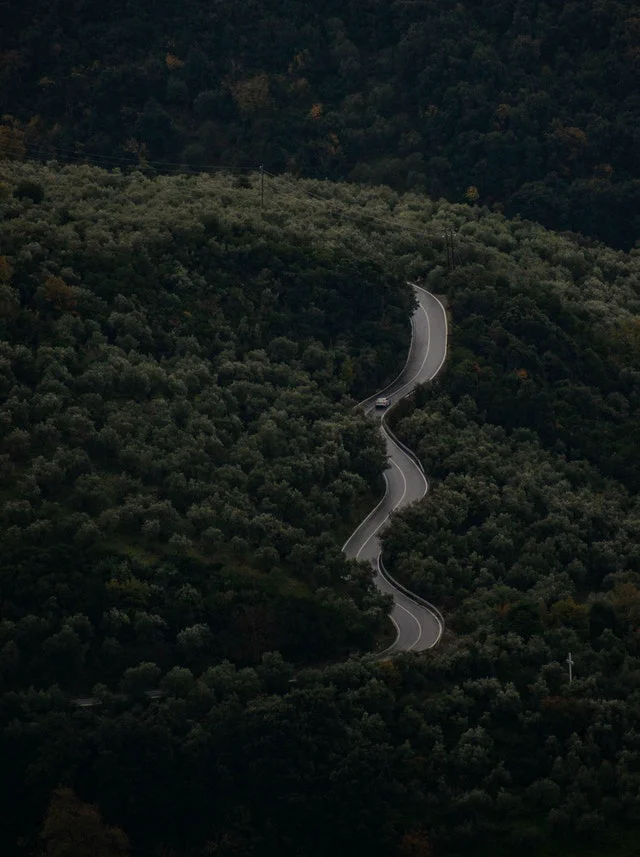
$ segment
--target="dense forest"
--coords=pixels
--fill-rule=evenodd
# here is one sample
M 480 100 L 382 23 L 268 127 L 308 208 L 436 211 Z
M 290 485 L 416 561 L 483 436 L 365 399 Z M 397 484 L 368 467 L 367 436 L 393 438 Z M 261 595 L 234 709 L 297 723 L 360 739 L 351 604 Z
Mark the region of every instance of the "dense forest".
M 301 0 L 274 0 L 162 3 L 141 0 L 104 4 L 92 0 L 0 1 L 0 103 L 0 148 L 6 154 L 55 155 L 75 162 L 85 157 L 105 165 L 158 162 L 158 169 L 215 164 L 264 166 L 273 172 L 378 184 L 495 206 L 512 216 L 519 214 L 555 229 L 577 231 L 629 250 L 640 237 L 640 172 L 638 136 L 640 37 L 639 0 L 527 0 L 500 0 L 407 2 L 403 0 L 328 0 L 320 6 Z
M 584 252 L 520 238 L 511 246 L 517 259 L 524 251 L 532 264 L 537 253 L 564 265 L 552 282 L 538 263 L 514 279 L 512 269 L 462 267 L 446 279 L 456 334 L 445 376 L 432 388 L 422 390 L 394 414 L 396 432 L 417 451 L 434 483 L 424 502 L 395 515 L 385 541 L 386 563 L 399 580 L 445 609 L 451 641 L 431 662 L 433 684 L 424 719 L 434 731 L 430 746 L 441 758 L 429 761 L 434 803 L 444 815 L 462 797 L 450 782 L 462 741 L 470 745 L 462 778 L 483 771 L 483 787 L 463 799 L 472 819 L 457 816 L 471 837 L 481 828 L 490 838 L 499 805 L 529 848 L 541 848 L 543 831 L 557 842 L 569 835 L 595 840 L 606 853 L 628 853 L 621 837 L 626 824 L 638 822 L 640 761 L 637 751 L 640 590 L 640 476 L 637 457 L 640 396 L 640 283 L 637 265 L 606 250 Z M 575 678 L 568 683 L 568 658 Z M 525 822 L 522 797 L 528 802 Z
M 365 574 L 350 574 L 335 537 L 378 492 L 384 455 L 374 427 L 352 411 L 350 396 L 388 376 L 408 346 L 406 319 L 412 300 L 405 285 L 371 260 L 360 260 L 344 245 L 335 249 L 223 215 L 232 193 L 250 200 L 252 188 L 220 187 L 209 180 L 154 180 L 69 168 L 41 173 L 25 165 L 10 170 L 0 207 L 4 216 L 2 270 L 2 437 L 3 547 L 1 578 L 3 676 L 7 688 L 54 682 L 80 690 L 98 681 L 117 681 L 127 668 L 152 659 L 165 668 L 180 662 L 201 668 L 216 658 L 252 663 L 266 650 L 277 649 L 294 660 L 332 657 L 373 647 L 386 608 Z
M 640 827 L 640 647 L 640 475 L 637 458 L 640 392 L 640 251 L 627 253 L 555 233 L 489 209 L 350 184 L 266 177 L 262 209 L 260 175 L 148 176 L 145 171 L 4 161 L 0 186 L 1 467 L 0 572 L 0 843 L 8 857 L 206 857 L 324 857 L 329 853 L 400 857 L 535 854 L 632 856 Z M 370 570 L 339 553 L 343 538 L 380 495 L 385 458 L 379 435 L 353 404 L 395 374 L 406 356 L 412 300 L 407 277 L 446 297 L 452 326 L 450 355 L 441 378 L 389 414 L 395 431 L 419 453 L 432 486 L 423 502 L 394 516 L 384 538 L 385 563 L 395 576 L 442 607 L 448 628 L 437 650 L 380 661 L 367 654 L 384 640 L 388 603 L 372 586 Z

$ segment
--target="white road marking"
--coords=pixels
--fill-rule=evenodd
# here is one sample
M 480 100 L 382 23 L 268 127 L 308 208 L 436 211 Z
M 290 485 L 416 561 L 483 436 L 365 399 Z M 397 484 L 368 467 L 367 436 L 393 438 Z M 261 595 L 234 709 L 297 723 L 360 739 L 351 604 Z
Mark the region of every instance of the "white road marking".
M 405 371 L 411 357 L 415 335 L 414 314 L 411 317 L 411 338 L 406 360 L 402 369 L 393 381 L 388 384 L 373 397 L 371 396 L 366 398 L 358 403 L 355 407 L 358 407 L 375 398 L 383 394 L 394 386 L 397 381 L 401 378 Z M 412 283 L 406 283 L 413 288 L 416 288 Z
M 396 462 L 392 459 L 390 459 L 392 466 L 395 466 L 400 473 L 403 480 L 403 492 L 399 500 L 371 534 L 367 538 L 360 548 L 355 558 L 359 559 L 360 554 L 365 547 L 373 537 L 375 537 L 394 511 L 399 508 L 402 503 L 407 492 L 407 482 L 405 474 Z M 386 483 L 385 499 L 389 493 L 389 483 L 385 472 L 384 476 Z
M 396 646 L 401 634 L 400 628 L 393 616 L 390 613 L 388 618 L 389 618 L 393 624 L 396 630 L 396 637 L 394 641 L 387 647 L 375 656 L 379 658 L 392 651 Z M 396 603 L 394 600 L 394 604 Z
M 402 610 L 412 617 L 418 626 L 419 631 L 417 639 L 405 650 L 410 651 L 421 641 L 423 633 L 423 627 L 418 617 L 396 599 L 394 597 L 394 605 Z M 376 558 L 377 573 L 384 579 L 385 579 L 380 567 L 381 552 L 379 552 Z M 397 630 L 397 635 L 396 640 L 393 645 L 395 645 L 400 637 L 401 632 L 398 624 L 390 614 L 390 617 L 396 626 Z M 390 584 L 388 580 L 386 584 Z
M 443 313 L 445 333 L 445 345 L 441 361 L 434 373 L 432 374 L 431 379 L 435 378 L 440 371 L 446 360 L 448 347 L 448 322 L 445 308 L 441 301 L 436 296 L 425 289 L 414 284 L 410 284 L 432 298 L 440 307 Z
M 398 397 L 403 398 L 398 395 L 409 387 L 413 388 L 413 384 L 422 372 L 428 358 L 431 344 L 430 323 L 428 314 L 424 307 L 420 304 L 419 308 L 425 316 L 427 323 L 427 348 L 421 365 L 413 376 L 396 390 L 392 390 L 389 395 L 394 398 Z M 412 316 L 412 336 L 409 355 L 404 368 L 398 377 L 389 385 L 381 391 L 368 399 L 363 400 L 363 402 L 372 402 L 365 410 L 368 415 L 375 407 L 375 400 L 382 393 L 389 391 L 403 374 L 409 362 L 413 348 L 414 340 L 414 319 Z
M 359 559 L 360 555 L 366 546 L 379 532 L 394 511 L 402 505 L 408 489 L 408 483 L 404 471 L 394 459 L 390 457 L 391 466 L 399 471 L 403 480 L 403 493 L 399 500 L 360 547 L 355 558 Z M 431 349 L 431 327 L 429 314 L 421 302 L 418 306 L 425 316 L 427 325 L 427 348 L 420 367 L 413 376 L 390 395 L 397 399 L 402 392 L 413 385 L 424 369 Z M 432 380 L 440 371 L 446 359 L 448 344 L 448 321 L 445 308 L 439 299 L 422 287 L 409 284 L 434 300 L 442 310 L 445 329 L 445 346 L 442 358 L 437 368 L 426 380 Z M 392 388 L 402 376 L 408 366 L 414 347 L 416 331 L 414 313 L 411 320 L 412 327 L 410 348 L 403 369 L 394 381 L 373 396 L 360 402 L 358 406 L 368 403 L 374 403 L 375 399 Z M 398 454 L 402 454 L 421 475 L 424 483 L 424 489 L 420 499 L 425 496 L 429 488 L 426 476 L 416 463 L 398 444 L 389 434 L 383 422 L 381 422 L 381 430 L 387 441 Z M 389 469 L 383 473 L 385 481 L 385 493 L 379 502 L 344 543 L 343 552 L 351 541 L 373 517 L 384 503 L 390 493 L 390 485 L 387 475 Z M 418 638 L 405 650 L 412 651 L 422 639 L 424 629 L 418 617 L 394 598 L 394 604 L 410 616 L 417 623 L 419 631 Z M 441 619 L 427 608 L 423 607 L 436 622 L 440 632 L 432 645 L 436 644 L 442 635 L 444 628 Z M 390 616 L 397 633 L 394 643 L 377 656 L 395 649 L 401 634 L 400 627 L 394 618 Z M 384 579 L 380 569 L 381 551 L 376 558 L 378 574 Z M 364 410 L 368 413 L 373 409 L 373 404 Z M 390 580 L 386 584 L 394 588 Z
M 428 481 L 425 475 L 406 452 L 399 447 L 395 440 L 389 435 L 384 426 L 382 426 L 383 432 L 385 436 L 398 452 L 405 456 L 406 459 L 410 461 L 412 466 L 416 469 L 422 478 L 424 483 L 424 491 L 419 499 L 423 499 L 428 491 Z M 391 459 L 389 460 L 397 467 L 399 466 Z
M 416 615 L 409 610 L 397 601 L 394 601 L 395 605 L 407 613 L 417 624 L 419 633 L 417 639 L 405 650 L 409 651 L 413 650 L 418 643 L 422 637 L 423 629 L 422 625 Z
M 422 362 L 419 368 L 413 377 L 392 393 L 394 397 L 396 396 L 409 387 L 413 388 L 414 381 L 421 375 L 429 355 L 431 344 L 430 322 L 428 314 L 424 307 L 421 303 L 420 310 L 424 313 L 427 323 L 427 348 Z
M 403 492 L 399 500 L 394 507 L 392 511 L 394 511 L 400 507 L 406 495 L 407 491 L 407 480 L 405 475 L 403 471 L 397 463 L 392 459 L 390 459 L 392 466 L 395 466 L 401 475 L 403 480 Z
M 369 521 L 375 514 L 387 498 L 389 490 L 389 485 L 385 470 L 383 473 L 383 477 L 385 481 L 385 493 L 378 503 L 358 526 L 345 542 L 341 550 L 344 552 L 349 543 Z

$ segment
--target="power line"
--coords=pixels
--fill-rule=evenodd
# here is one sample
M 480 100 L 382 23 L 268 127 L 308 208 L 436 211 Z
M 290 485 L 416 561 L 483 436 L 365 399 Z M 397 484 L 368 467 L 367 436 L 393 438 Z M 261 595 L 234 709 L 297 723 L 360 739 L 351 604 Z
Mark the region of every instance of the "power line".
M 187 175 L 196 175 L 209 172 L 245 173 L 256 172 L 260 175 L 260 207 L 264 209 L 265 197 L 265 175 L 295 187 L 297 193 L 322 204 L 324 213 L 330 213 L 340 218 L 362 223 L 365 219 L 373 226 L 377 224 L 421 237 L 437 238 L 444 237 L 447 251 L 447 267 L 449 271 L 454 267 L 453 250 L 453 229 L 445 224 L 443 233 L 437 231 L 443 227 L 432 224 L 420 226 L 387 218 L 364 211 L 350 211 L 343 209 L 348 203 L 333 199 L 328 199 L 303 187 L 300 180 L 285 173 L 278 175 L 266 170 L 262 164 L 258 166 L 215 164 L 194 166 L 177 162 L 144 160 L 140 162 L 119 157 L 70 150 L 59 147 L 29 143 L 3 143 L 2 152 L 12 152 L 19 159 L 37 161 L 58 160 L 57 155 L 62 155 L 61 160 L 74 164 L 88 163 L 105 169 L 121 165 L 135 169 L 156 168 L 160 170 L 170 168 Z
M 120 165 L 138 169 L 151 168 L 172 168 L 190 174 L 202 172 L 257 172 L 256 166 L 219 164 L 190 165 L 183 162 L 161 161 L 155 161 L 147 159 L 135 160 L 133 156 L 129 158 L 72 150 L 50 145 L 16 141 L 3 143 L 0 152 L 8 152 L 19 158 L 19 156 L 26 157 L 31 160 L 57 160 L 84 161 L 93 162 L 100 166 L 116 166 Z

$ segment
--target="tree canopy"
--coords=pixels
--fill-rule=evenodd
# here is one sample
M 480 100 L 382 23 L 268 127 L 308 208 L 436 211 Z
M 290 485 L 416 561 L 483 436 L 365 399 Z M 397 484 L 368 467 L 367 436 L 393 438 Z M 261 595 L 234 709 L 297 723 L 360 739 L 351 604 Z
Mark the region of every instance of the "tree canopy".
M 353 853 L 384 857 L 553 854 L 563 857 L 634 854 L 638 832 L 638 694 L 640 595 L 638 464 L 640 256 L 551 232 L 476 204 L 454 204 L 381 188 L 267 177 L 263 210 L 259 174 L 186 177 L 4 161 L 0 200 L 0 451 L 2 466 L 0 537 L 0 841 L 8 857 L 91 852 L 116 857 L 309 857 Z M 424 501 L 393 516 L 383 535 L 385 562 L 393 575 L 444 610 L 447 631 L 435 651 L 377 660 L 370 654 L 383 637 L 389 602 L 373 589 L 369 567 L 344 559 L 339 546 L 381 494 L 385 455 L 374 425 L 353 405 L 396 373 L 406 357 L 412 299 L 405 279 L 418 279 L 447 302 L 451 347 L 442 376 L 388 414 L 395 432 L 418 453 L 431 482 Z
M 265 164 L 272 172 L 292 171 L 302 175 L 364 182 L 505 207 L 507 213 L 537 220 L 551 228 L 578 231 L 625 249 L 639 238 L 638 88 L 637 84 L 640 8 L 637 0 L 585 0 L 569 2 L 506 2 L 502 0 L 399 2 L 384 0 L 327 0 L 320 9 L 301 0 L 255 0 L 249 8 L 230 0 L 181 4 L 144 0 L 129 5 L 32 0 L 18 4 L 3 0 L 0 74 L 5 118 L 0 129 L 0 150 L 15 156 L 53 154 L 75 160 L 88 156 L 102 165 L 159 162 L 159 168 Z

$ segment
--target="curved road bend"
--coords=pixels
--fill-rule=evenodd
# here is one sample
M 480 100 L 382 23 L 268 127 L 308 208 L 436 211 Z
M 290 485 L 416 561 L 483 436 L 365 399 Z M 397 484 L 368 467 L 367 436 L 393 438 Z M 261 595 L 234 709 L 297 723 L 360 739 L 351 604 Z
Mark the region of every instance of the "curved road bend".
M 412 340 L 406 364 L 399 376 L 387 387 L 360 403 L 370 417 L 378 421 L 385 439 L 390 465 L 385 472 L 386 492 L 379 504 L 358 527 L 343 546 L 343 550 L 348 558 L 370 561 L 376 571 L 375 583 L 380 590 L 393 595 L 394 601 L 391 617 L 397 632 L 397 640 L 384 652 L 402 651 L 422 651 L 435 645 L 443 634 L 442 622 L 437 613 L 398 590 L 380 572 L 381 545 L 378 534 L 392 512 L 423 498 L 428 489 L 428 482 L 421 468 L 389 435 L 382 420 L 385 411 L 377 411 L 374 406 L 375 400 L 380 395 L 386 396 L 392 405 L 409 394 L 416 386 L 434 378 L 444 364 L 447 347 L 447 322 L 445 310 L 439 300 L 421 287 L 413 286 L 419 304 L 412 317 Z
M 384 475 L 387 487 L 384 498 L 348 539 L 343 548 L 348 558 L 369 560 L 376 569 L 376 584 L 380 590 L 393 595 L 395 602 L 390 616 L 397 630 L 397 639 L 384 653 L 403 650 L 419 651 L 430 648 L 438 642 L 442 633 L 442 623 L 436 614 L 399 591 L 381 575 L 379 566 L 380 552 L 379 531 L 394 510 L 422 498 L 428 489 L 427 479 L 412 458 L 399 447 L 387 433 L 382 422 L 383 413 L 374 409 L 375 398 L 384 394 L 393 404 L 411 392 L 416 385 L 433 379 L 442 366 L 446 357 L 447 339 L 447 327 L 446 314 L 440 302 L 432 295 L 419 287 L 414 286 L 419 305 L 412 317 L 412 339 L 408 357 L 404 368 L 396 380 L 381 391 L 360 403 L 368 414 L 379 422 L 386 442 L 390 465 Z M 90 708 L 100 704 L 100 700 L 92 696 L 72 700 L 77 707 Z M 148 698 L 155 698 L 165 695 L 163 690 L 147 691 Z

